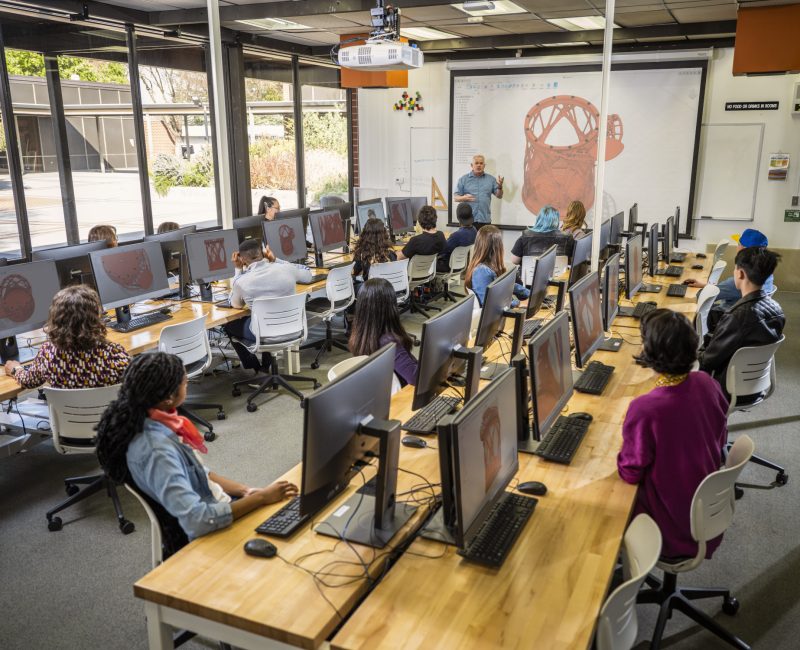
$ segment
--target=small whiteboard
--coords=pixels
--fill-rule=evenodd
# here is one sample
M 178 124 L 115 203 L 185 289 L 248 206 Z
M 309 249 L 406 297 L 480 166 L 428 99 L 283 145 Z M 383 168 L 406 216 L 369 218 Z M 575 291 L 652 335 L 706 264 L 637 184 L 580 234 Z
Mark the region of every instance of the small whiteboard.
M 431 195 L 432 181 L 434 179 L 449 206 L 451 198 L 447 196 L 449 163 L 449 153 L 448 130 L 444 127 L 410 127 L 410 158 L 411 196 L 426 196 L 431 206 L 433 198 Z
M 754 217 L 759 171 L 763 143 L 764 123 L 738 123 L 734 124 L 703 124 L 701 130 L 694 219 L 710 218 L 720 220 L 733 220 L 752 221 Z

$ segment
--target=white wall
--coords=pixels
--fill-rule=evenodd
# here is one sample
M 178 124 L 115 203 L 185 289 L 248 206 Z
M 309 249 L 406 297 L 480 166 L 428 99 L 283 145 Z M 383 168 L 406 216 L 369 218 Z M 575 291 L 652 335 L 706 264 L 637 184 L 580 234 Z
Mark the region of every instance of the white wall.
M 696 242 L 681 242 L 687 248 L 699 250 L 708 242 L 715 241 L 748 227 L 754 227 L 764 232 L 776 248 L 800 248 L 800 223 L 783 223 L 783 210 L 791 207 L 791 197 L 800 192 L 800 117 L 792 117 L 790 101 L 794 83 L 800 81 L 800 75 L 781 75 L 761 77 L 732 77 L 733 49 L 726 48 L 714 51 L 707 78 L 703 123 L 764 122 L 765 129 L 754 222 L 703 220 L 696 223 Z M 402 94 L 403 89 L 359 90 L 360 130 L 360 175 L 362 187 L 385 188 L 392 194 L 407 193 L 410 153 L 410 127 L 449 127 L 449 100 L 450 78 L 444 62 L 428 63 L 421 70 L 409 71 L 409 92 L 421 92 L 424 111 L 415 113 L 410 117 L 404 112 L 393 112 L 392 106 Z M 792 154 L 787 181 L 767 181 L 768 155 L 778 151 Z M 725 112 L 725 101 L 780 100 L 780 110 L 774 111 Z M 519 233 L 507 231 L 503 234 L 508 249 Z M 395 178 L 404 178 L 406 186 L 396 184 Z M 446 178 L 440 185 L 443 192 L 447 193 Z

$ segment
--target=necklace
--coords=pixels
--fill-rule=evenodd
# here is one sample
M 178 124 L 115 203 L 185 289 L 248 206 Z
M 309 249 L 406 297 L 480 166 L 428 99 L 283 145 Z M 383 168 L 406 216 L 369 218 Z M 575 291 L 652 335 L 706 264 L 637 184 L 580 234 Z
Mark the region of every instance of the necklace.
M 661 373 L 656 380 L 656 387 L 675 386 L 680 384 L 688 377 L 688 373 L 678 374 L 673 374 Z

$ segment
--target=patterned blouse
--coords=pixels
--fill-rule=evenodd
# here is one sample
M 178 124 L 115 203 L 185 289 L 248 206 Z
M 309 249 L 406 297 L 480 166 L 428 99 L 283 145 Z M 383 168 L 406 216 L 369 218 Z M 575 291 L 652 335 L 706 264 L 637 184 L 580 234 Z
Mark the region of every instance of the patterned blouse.
M 87 388 L 109 386 L 120 382 L 122 375 L 130 361 L 129 355 L 120 344 L 105 341 L 92 350 L 67 351 L 58 349 L 49 341 L 43 344 L 34 360 L 28 365 L 17 370 L 15 378 L 23 388 L 35 388 L 46 383 L 53 388 Z

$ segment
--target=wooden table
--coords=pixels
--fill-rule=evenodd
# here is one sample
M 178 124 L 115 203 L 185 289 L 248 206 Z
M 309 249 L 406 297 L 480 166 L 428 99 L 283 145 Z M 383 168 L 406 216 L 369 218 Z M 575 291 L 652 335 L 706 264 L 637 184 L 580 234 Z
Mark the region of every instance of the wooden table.
M 547 463 L 534 456 L 521 455 L 517 480 L 543 480 L 549 489 L 500 571 L 464 562 L 452 547 L 417 538 L 360 605 L 370 586 L 363 579 L 334 588 L 318 586 L 300 567 L 316 571 L 336 559 L 348 563 L 335 566 L 335 572 L 347 576 L 362 575 L 355 552 L 364 556 L 372 578 L 383 573 L 389 551 L 411 538 L 429 511 L 428 503 L 420 503 L 418 512 L 382 552 L 312 533 L 310 525 L 287 540 L 273 539 L 279 556 L 266 561 L 245 555 L 242 547 L 257 525 L 281 507 L 281 503 L 261 508 L 224 529 L 194 541 L 134 585 L 134 595 L 145 600 L 150 648 L 171 648 L 171 627 L 183 628 L 245 648 L 320 647 L 350 613 L 330 644 L 335 648 L 410 647 L 585 647 L 589 644 L 634 500 L 635 488 L 617 478 L 615 459 L 621 443 L 620 426 L 630 400 L 654 387 L 653 373 L 633 364 L 632 355 L 640 346 L 625 342 L 618 353 L 598 352 L 595 357 L 618 368 L 603 396 L 573 395 L 567 409 L 594 413 L 595 419 L 571 466 Z M 400 466 L 438 484 L 438 451 L 400 447 Z M 391 418 L 407 420 L 414 389 L 408 386 L 392 398 Z M 641 297 L 693 311 L 693 289 L 682 299 L 666 298 L 665 291 Z M 356 478 L 346 492 L 314 519 L 321 520 L 347 499 L 361 482 Z M 398 493 L 423 482 L 402 470 L 398 476 Z M 281 477 L 300 483 L 300 464 Z M 637 329 L 630 329 L 625 338 L 638 339 Z M 620 319 L 619 323 L 638 327 L 633 319 Z M 486 356 L 490 359 L 500 351 L 497 345 Z

